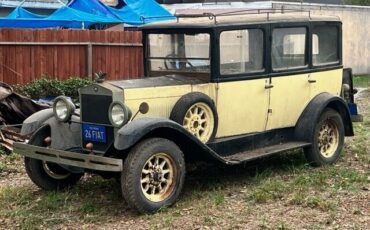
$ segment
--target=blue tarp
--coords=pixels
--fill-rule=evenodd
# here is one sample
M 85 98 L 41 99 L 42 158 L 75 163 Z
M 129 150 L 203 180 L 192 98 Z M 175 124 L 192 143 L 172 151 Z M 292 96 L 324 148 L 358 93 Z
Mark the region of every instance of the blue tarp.
M 123 0 L 126 5 L 122 9 L 118 9 L 119 15 L 123 15 L 124 13 L 123 9 L 125 8 L 129 11 L 133 12 L 140 17 L 141 18 L 139 18 L 142 24 L 159 21 L 166 20 L 171 20 L 176 19 L 172 14 L 155 1 L 153 0 Z
M 45 18 L 46 16 L 35 14 L 28 11 L 19 6 L 15 8 L 6 18 L 11 19 L 16 19 L 21 18 L 25 19 L 36 18 Z
M 0 28 L 48 28 L 52 27 L 67 28 L 88 28 L 94 24 L 114 24 L 123 23 L 135 25 L 145 24 L 150 22 L 173 19 L 174 17 L 165 9 L 153 0 L 123 0 L 125 4 L 122 8 L 116 9 L 105 5 L 97 0 L 72 0 L 68 6 L 63 6 L 57 10 L 52 14 L 48 16 L 38 15 L 28 11 L 19 6 L 6 17 L 0 18 Z
M 162 20 L 166 20 L 175 19 L 172 14 L 165 9 L 153 0 L 123 0 L 124 4 L 123 8 L 117 9 L 113 8 L 105 5 L 98 0 L 72 0 L 68 6 L 74 9 L 86 12 L 92 14 L 104 16 L 109 17 L 114 17 L 120 19 L 123 23 L 135 25 L 139 25 Z

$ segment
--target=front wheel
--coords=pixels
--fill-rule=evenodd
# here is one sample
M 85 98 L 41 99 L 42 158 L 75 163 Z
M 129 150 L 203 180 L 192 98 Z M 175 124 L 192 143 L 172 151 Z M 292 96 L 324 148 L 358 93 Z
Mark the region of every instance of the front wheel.
M 79 173 L 72 173 L 63 168 L 57 164 L 31 158 L 25 157 L 25 165 L 26 171 L 31 180 L 39 187 L 45 190 L 53 191 L 54 190 L 62 190 L 66 188 L 70 187 L 74 185 L 79 181 L 83 174 Z
M 125 160 L 124 167 L 121 178 L 121 185 L 123 196 L 130 206 L 137 209 L 140 213 L 151 213 L 156 211 L 163 207 L 172 205 L 178 197 L 182 189 L 185 176 L 185 163 L 183 153 L 175 143 L 166 139 L 160 138 L 151 138 L 143 141 L 136 145 Z
M 311 139 L 312 145 L 304 150 L 305 155 L 310 164 L 314 166 L 319 166 L 327 164 L 333 164 L 338 160 L 340 155 L 343 148 L 344 140 L 344 127 L 342 119 L 338 112 L 332 109 L 326 109 L 320 117 L 318 122 L 315 126 L 314 131 L 311 135 Z

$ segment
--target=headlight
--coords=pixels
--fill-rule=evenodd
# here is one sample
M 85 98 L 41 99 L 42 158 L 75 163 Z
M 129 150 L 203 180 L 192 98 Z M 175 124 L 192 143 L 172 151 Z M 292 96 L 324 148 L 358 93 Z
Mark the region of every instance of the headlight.
M 53 111 L 56 118 L 60 121 L 65 122 L 69 120 L 74 112 L 75 108 L 74 104 L 64 96 L 60 96 L 55 99 L 53 106 Z
M 131 112 L 123 103 L 119 102 L 114 102 L 110 105 L 109 110 L 109 118 L 112 125 L 116 127 L 120 127 L 127 123 L 131 116 Z

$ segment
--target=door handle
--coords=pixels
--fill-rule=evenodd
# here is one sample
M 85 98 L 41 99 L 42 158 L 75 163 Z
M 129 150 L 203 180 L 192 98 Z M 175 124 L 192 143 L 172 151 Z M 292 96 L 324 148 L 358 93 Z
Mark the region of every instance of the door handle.
M 308 77 L 308 83 L 313 84 L 311 83 L 316 83 L 316 80 L 315 79 L 311 79 L 311 74 L 309 74 Z
M 270 89 L 274 87 L 274 85 L 270 84 L 266 85 L 265 84 L 265 89 Z

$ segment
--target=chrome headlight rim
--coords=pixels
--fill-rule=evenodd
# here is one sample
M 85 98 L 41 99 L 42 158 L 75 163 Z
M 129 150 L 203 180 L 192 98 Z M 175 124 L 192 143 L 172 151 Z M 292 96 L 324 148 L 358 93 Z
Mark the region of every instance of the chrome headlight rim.
M 54 116 L 58 121 L 62 122 L 66 122 L 70 120 L 75 110 L 75 106 L 67 97 L 63 96 L 59 96 L 54 100 L 53 107 L 53 112 Z M 65 105 L 66 111 L 67 109 L 65 117 L 62 117 L 58 116 L 58 110 L 57 105 L 61 100 Z
M 132 114 L 130 109 L 123 103 L 119 101 L 115 101 L 110 104 L 108 113 L 110 122 L 113 127 L 119 128 L 128 123 L 129 119 L 130 119 Z M 113 111 L 113 107 L 116 106 L 120 106 L 122 109 L 124 117 L 123 121 L 120 123 L 119 124 L 113 121 L 112 113 Z

